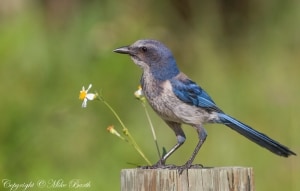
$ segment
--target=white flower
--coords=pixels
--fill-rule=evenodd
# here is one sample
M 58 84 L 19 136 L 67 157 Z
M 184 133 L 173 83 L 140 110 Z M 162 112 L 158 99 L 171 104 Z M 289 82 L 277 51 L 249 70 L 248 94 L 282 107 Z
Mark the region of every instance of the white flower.
M 134 94 L 136 98 L 139 98 L 143 96 L 143 92 L 141 86 L 138 86 L 138 90 L 134 92 Z
M 135 97 L 140 100 L 140 101 L 145 102 L 145 99 L 142 88 L 141 86 L 138 86 L 138 90 L 134 92 Z
M 94 100 L 97 96 L 97 94 L 92 93 L 88 93 L 88 92 L 92 86 L 92 85 L 91 83 L 85 91 L 85 89 L 83 85 L 81 92 L 80 90 L 79 99 L 82 100 L 83 100 L 82 106 L 83 108 L 87 107 L 87 101 L 90 100 Z

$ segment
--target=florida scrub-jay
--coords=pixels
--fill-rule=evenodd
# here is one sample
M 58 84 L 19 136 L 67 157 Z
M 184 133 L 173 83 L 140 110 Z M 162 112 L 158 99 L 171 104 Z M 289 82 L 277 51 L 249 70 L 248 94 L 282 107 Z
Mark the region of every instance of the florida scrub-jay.
M 129 55 L 135 64 L 142 68 L 143 72 L 141 79 L 142 90 L 150 105 L 153 109 L 167 124 L 175 133 L 177 138 L 177 142 L 172 149 L 165 154 L 156 164 L 157 167 L 164 165 L 168 157 L 175 151 L 185 142 L 186 138 L 180 124 L 187 124 L 195 128 L 198 134 L 199 140 L 189 160 L 184 165 L 180 167 L 180 173 L 185 169 L 190 168 L 194 159 L 205 140 L 207 136 L 206 130 L 203 128 L 203 124 L 210 123 L 219 123 L 227 126 L 259 145 L 280 156 L 287 157 L 291 155 L 297 155 L 285 146 L 274 140 L 264 134 L 257 131 L 245 124 L 226 114 L 219 108 L 208 94 L 199 86 L 178 69 L 176 62 L 170 50 L 159 41 L 146 39 L 137 41 L 129 46 L 125 46 L 115 49 L 114 52 Z

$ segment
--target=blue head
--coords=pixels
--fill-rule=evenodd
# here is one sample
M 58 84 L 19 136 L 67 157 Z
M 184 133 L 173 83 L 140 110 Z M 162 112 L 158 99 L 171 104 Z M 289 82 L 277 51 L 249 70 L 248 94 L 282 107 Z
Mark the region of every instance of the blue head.
M 163 44 L 161 42 L 154 40 L 144 39 L 146 40 L 138 40 L 133 44 L 129 46 L 125 46 L 114 50 L 114 52 L 119 53 L 126 54 L 130 55 L 133 62 L 139 66 L 143 69 L 144 73 L 150 73 L 155 79 L 160 80 L 166 80 L 171 78 L 175 76 L 179 73 L 176 63 L 171 51 Z

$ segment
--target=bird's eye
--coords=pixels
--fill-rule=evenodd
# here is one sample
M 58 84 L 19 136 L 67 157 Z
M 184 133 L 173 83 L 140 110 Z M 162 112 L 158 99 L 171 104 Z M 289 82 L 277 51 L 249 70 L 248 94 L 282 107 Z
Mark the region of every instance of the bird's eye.
M 141 46 L 141 50 L 144 52 L 147 52 L 147 48 L 144 46 L 142 48 Z

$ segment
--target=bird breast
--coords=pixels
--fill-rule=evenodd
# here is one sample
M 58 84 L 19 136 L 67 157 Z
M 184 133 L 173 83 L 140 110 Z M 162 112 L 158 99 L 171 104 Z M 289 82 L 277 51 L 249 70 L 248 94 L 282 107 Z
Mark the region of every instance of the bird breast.
M 190 105 L 181 101 L 173 92 L 171 84 L 168 80 L 162 82 L 154 81 L 156 80 L 142 79 L 142 85 L 143 91 L 150 105 L 157 114 L 164 120 L 193 125 L 205 123 L 210 121 L 213 113 L 209 113 L 203 109 L 195 106 Z

